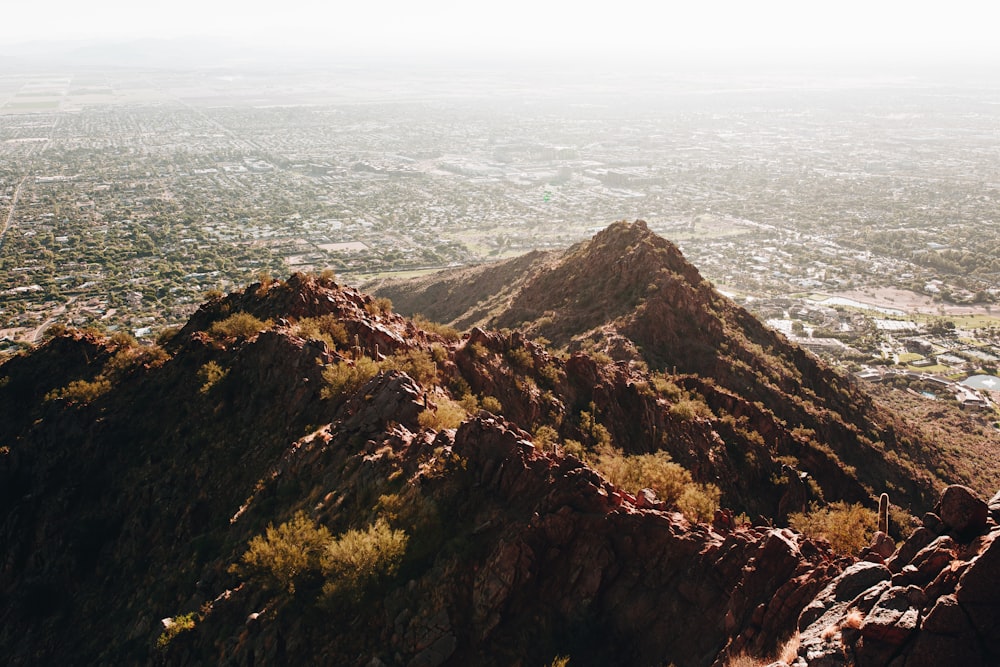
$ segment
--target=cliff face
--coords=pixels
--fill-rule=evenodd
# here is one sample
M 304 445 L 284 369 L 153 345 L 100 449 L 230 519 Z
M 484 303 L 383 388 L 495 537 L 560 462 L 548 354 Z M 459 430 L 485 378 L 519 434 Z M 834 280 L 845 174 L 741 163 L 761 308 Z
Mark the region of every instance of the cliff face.
M 773 655 L 819 592 L 852 561 L 787 529 L 769 527 L 805 502 L 780 467 L 793 459 L 817 480 L 827 500 L 868 499 L 867 490 L 834 451 L 779 415 L 801 415 L 859 442 L 872 413 L 848 412 L 861 399 L 828 370 L 775 338 L 757 357 L 752 320 L 716 294 L 662 241 L 647 239 L 642 227 L 614 227 L 596 253 L 577 247 L 580 261 L 610 275 L 622 255 L 619 277 L 593 286 L 577 265 L 545 265 L 560 275 L 533 289 L 530 275 L 511 298 L 523 312 L 546 305 L 527 332 L 569 321 L 592 327 L 585 336 L 565 334 L 573 352 L 554 353 L 522 332 L 474 329 L 463 338 L 440 328 L 422 329 L 369 296 L 322 279 L 298 275 L 210 301 L 163 348 L 137 346 L 123 338 L 71 332 L 0 366 L 0 652 L 10 664 L 172 664 L 541 665 L 568 654 L 574 665 L 722 665 L 736 654 Z M 648 489 L 616 487 L 590 465 L 613 446 L 635 455 L 665 450 L 697 481 L 720 486 L 723 505 L 759 518 L 756 528 L 720 511 L 711 524 L 694 522 Z M 719 378 L 684 370 L 652 373 L 628 355 L 647 354 L 650 366 L 697 357 L 696 347 L 715 360 Z M 568 289 L 589 289 L 586 304 L 625 299 L 610 323 L 555 290 L 561 279 Z M 760 381 L 753 365 L 775 357 L 792 361 L 769 374 L 766 389 L 738 385 Z M 778 401 L 783 382 L 798 382 L 807 399 Z M 623 358 L 617 362 L 582 349 L 586 339 Z M 828 380 L 834 388 L 827 400 L 817 386 Z M 645 280 L 641 295 L 628 285 Z

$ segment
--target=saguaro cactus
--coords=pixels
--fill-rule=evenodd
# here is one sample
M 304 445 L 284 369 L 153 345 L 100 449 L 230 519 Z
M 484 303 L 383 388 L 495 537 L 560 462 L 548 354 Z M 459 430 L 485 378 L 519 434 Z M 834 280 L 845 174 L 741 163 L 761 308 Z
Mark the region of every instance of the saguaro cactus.
M 878 519 L 878 530 L 884 533 L 888 534 L 888 518 L 889 498 L 887 493 L 882 493 L 879 500 Z

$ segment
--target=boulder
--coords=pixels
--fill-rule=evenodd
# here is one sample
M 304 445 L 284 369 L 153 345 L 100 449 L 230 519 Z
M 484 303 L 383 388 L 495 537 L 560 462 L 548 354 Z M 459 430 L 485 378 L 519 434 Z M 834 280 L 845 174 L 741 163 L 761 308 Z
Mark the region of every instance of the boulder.
M 975 495 L 973 491 L 964 485 L 951 485 L 945 489 L 936 509 L 942 520 L 952 531 L 961 534 L 974 534 L 982 532 L 986 527 L 989 512 L 987 504 Z

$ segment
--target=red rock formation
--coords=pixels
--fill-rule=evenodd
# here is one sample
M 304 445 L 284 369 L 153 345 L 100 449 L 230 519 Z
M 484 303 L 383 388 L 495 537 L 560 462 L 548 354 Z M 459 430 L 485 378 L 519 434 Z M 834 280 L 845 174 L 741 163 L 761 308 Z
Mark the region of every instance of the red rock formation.
M 986 504 L 964 487 L 952 486 L 944 490 L 939 507 L 942 518 L 934 516 L 910 536 L 887 561 L 887 566 L 862 561 L 844 571 L 806 609 L 798 622 L 802 632 L 799 659 L 794 665 L 888 665 L 923 666 L 953 664 L 980 666 L 1000 664 L 1000 546 L 1000 529 L 994 519 L 984 519 Z

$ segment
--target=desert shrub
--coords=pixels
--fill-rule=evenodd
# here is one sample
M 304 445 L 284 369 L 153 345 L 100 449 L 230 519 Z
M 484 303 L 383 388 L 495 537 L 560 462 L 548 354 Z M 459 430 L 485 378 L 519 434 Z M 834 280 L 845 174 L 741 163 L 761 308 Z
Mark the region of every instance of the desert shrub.
M 255 536 L 250 542 L 248 550 L 242 555 L 240 563 L 235 569 L 238 573 L 250 576 L 269 586 L 277 586 L 292 594 L 304 578 L 317 575 L 321 570 L 321 560 L 332 536 L 324 526 L 318 526 L 302 511 L 298 511 L 292 519 L 276 527 L 269 523 L 264 535 Z
M 325 341 L 329 347 L 334 348 L 346 345 L 348 341 L 348 334 L 342 323 L 332 314 L 326 314 L 319 317 L 309 317 L 300 319 L 296 325 L 297 334 L 307 338 Z
M 429 387 L 437 383 L 437 367 L 429 352 L 418 349 L 413 349 L 400 352 L 386 358 L 379 366 L 384 370 L 397 370 L 405 373 L 422 385 Z
M 498 415 L 502 413 L 502 404 L 498 399 L 492 396 L 484 396 L 480 401 L 482 409 L 487 410 L 487 411 Z
M 842 501 L 838 501 L 824 508 L 819 508 L 814 505 L 808 513 L 794 513 L 789 516 L 789 523 L 791 527 L 810 537 L 826 539 L 837 552 L 854 555 L 869 544 L 877 526 L 877 513 L 859 504 L 848 504 Z
M 591 402 L 589 411 L 582 411 L 580 415 L 580 429 L 583 435 L 589 437 L 593 448 L 598 450 L 612 447 L 612 441 L 611 435 L 607 428 L 598 422 L 594 416 L 595 406 Z
M 237 312 L 222 320 L 216 322 L 211 325 L 209 332 L 213 337 L 220 338 L 241 337 L 248 338 L 263 330 L 271 327 L 273 323 L 269 320 L 265 322 L 246 312 Z
M 429 320 L 429 319 L 418 313 L 413 315 L 412 321 L 416 327 L 426 332 L 435 334 L 449 341 L 455 342 L 461 339 L 461 333 L 454 327 Z
M 533 438 L 535 446 L 541 451 L 550 451 L 554 449 L 558 441 L 558 432 L 553 428 L 546 425 L 541 425 L 534 431 Z
M 512 367 L 517 370 L 522 372 L 526 372 L 534 368 L 534 361 L 529 351 L 524 348 L 513 348 L 507 352 L 506 356 Z
M 42 336 L 44 340 L 47 340 L 65 335 L 69 332 L 69 328 L 65 324 L 58 322 L 52 324 L 43 330 Z
M 711 411 L 705 403 L 701 401 L 687 398 L 678 401 L 672 405 L 669 410 L 670 414 L 684 421 L 690 421 L 699 418 L 710 418 L 713 416 Z
M 322 554 L 321 563 L 326 582 L 323 587 L 323 593 L 328 598 L 346 596 L 357 599 L 370 584 L 393 577 L 398 570 L 406 551 L 408 536 L 404 531 L 391 529 L 385 519 L 379 518 L 373 525 L 363 530 L 351 530 L 328 542 Z
M 551 363 L 546 363 L 537 370 L 540 377 L 548 387 L 554 388 L 558 383 L 560 379 L 560 372 L 556 365 Z
M 681 399 L 684 393 L 681 388 L 661 374 L 652 374 L 650 378 L 655 391 L 661 396 L 675 402 Z
M 156 341 L 157 345 L 166 345 L 175 338 L 181 329 L 177 326 L 169 326 L 160 330 L 157 336 Z
M 50 391 L 45 397 L 45 401 L 64 400 L 72 403 L 85 404 L 90 403 L 111 390 L 111 382 L 102 376 L 98 376 L 91 381 L 83 380 L 73 380 L 65 387 Z
M 123 346 L 104 364 L 102 376 L 113 379 L 121 377 L 141 367 L 151 368 L 159 367 L 169 359 L 169 354 L 162 348 L 158 346 L 137 346 Z
M 364 308 L 367 313 L 373 316 L 386 315 L 392 312 L 392 304 L 391 300 L 385 297 L 373 298 L 371 301 L 365 303 Z
M 446 362 L 449 357 L 448 351 L 442 344 L 434 343 L 431 347 L 431 356 L 436 364 L 441 364 Z
M 468 414 L 476 414 L 480 408 L 479 400 L 477 398 L 474 393 L 464 394 L 458 402 Z
M 208 393 L 214 385 L 225 377 L 228 373 L 228 369 L 223 369 L 216 361 L 209 361 L 200 368 L 198 372 L 198 377 L 203 383 L 200 389 L 200 393 Z
M 158 638 L 156 643 L 157 647 L 162 649 L 169 645 L 169 643 L 181 633 L 194 629 L 196 622 L 196 615 L 193 611 L 192 613 L 177 616 L 172 618 Z
M 902 540 L 909 537 L 918 525 L 917 519 L 911 515 L 908 511 L 894 504 L 890 504 L 889 508 L 890 526 L 890 532 L 896 532 Z M 898 530 L 892 531 L 893 526 Z
M 476 360 L 484 360 L 490 356 L 490 352 L 485 346 L 478 342 L 477 342 L 467 346 L 469 354 Z
M 715 512 L 719 507 L 721 492 L 719 488 L 712 484 L 702 484 L 692 482 L 686 486 L 676 504 L 679 510 L 690 520 L 700 522 L 709 522 L 713 519 Z
M 670 455 L 663 450 L 649 454 L 625 456 L 621 450 L 609 447 L 602 447 L 598 452 L 595 462 L 597 468 L 616 486 L 633 494 L 644 488 L 651 488 L 659 499 L 674 507 L 692 480 L 690 473 L 680 465 L 672 461 Z
M 115 331 L 110 337 L 110 341 L 119 348 L 133 348 L 138 346 L 139 344 L 136 338 L 130 334 L 124 331 Z
M 644 488 L 652 489 L 656 494 L 657 498 L 681 511 L 691 521 L 710 521 L 719 505 L 721 492 L 715 485 L 695 483 L 689 471 L 671 460 L 670 455 L 662 450 L 650 454 L 626 455 L 619 449 L 603 445 L 590 460 L 615 486 L 634 494 Z
M 366 355 L 354 360 L 343 360 L 325 367 L 322 373 L 325 385 L 321 390 L 321 398 L 327 399 L 358 391 L 366 383 L 379 372 L 379 365 Z
M 421 428 L 437 430 L 457 428 L 466 418 L 467 414 L 462 405 L 448 398 L 438 398 L 436 408 L 427 408 L 418 415 L 418 422 Z
M 563 442 L 562 447 L 564 454 L 574 456 L 582 460 L 585 458 L 586 452 L 581 442 L 572 439 L 568 439 Z

